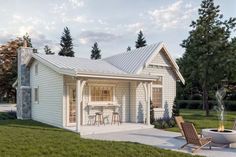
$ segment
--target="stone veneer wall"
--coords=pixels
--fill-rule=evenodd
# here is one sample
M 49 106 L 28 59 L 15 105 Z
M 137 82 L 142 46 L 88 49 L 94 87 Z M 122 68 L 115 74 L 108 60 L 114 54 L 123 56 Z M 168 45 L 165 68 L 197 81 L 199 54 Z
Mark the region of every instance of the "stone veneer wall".
M 28 67 L 26 67 L 26 64 L 29 58 L 30 58 L 30 54 L 34 51 L 33 50 L 32 48 L 22 48 L 18 49 L 18 77 L 17 96 L 17 118 L 20 119 L 30 119 L 31 117 L 31 96 L 30 79 L 30 72 Z

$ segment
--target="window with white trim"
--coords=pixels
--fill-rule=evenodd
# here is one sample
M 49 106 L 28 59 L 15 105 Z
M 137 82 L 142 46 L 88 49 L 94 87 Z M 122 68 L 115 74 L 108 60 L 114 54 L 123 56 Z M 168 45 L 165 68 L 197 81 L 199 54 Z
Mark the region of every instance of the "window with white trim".
M 154 108 L 162 108 L 163 106 L 163 77 L 161 76 L 157 78 L 157 80 L 152 83 L 152 104 Z
M 152 90 L 152 104 L 154 108 L 162 108 L 162 87 L 153 87 Z
M 38 75 L 38 64 L 35 64 L 35 75 Z
M 38 87 L 36 88 L 34 88 L 34 102 L 37 103 L 39 102 L 39 92 Z
M 114 90 L 113 92 L 114 88 L 113 86 L 91 86 L 90 91 L 91 89 L 90 93 L 91 92 L 90 94 L 91 98 L 91 102 L 112 102 L 113 100 Z

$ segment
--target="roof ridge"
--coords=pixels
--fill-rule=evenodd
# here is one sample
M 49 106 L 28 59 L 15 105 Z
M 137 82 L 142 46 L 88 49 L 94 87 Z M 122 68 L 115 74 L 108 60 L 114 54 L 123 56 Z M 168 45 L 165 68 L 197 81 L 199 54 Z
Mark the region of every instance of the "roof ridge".
M 145 48 L 150 47 L 154 45 L 158 45 L 157 46 L 161 44 L 162 43 L 164 42 L 156 42 L 158 43 L 153 43 L 149 45 L 147 45 L 143 47 L 132 49 L 134 50 L 127 51 L 113 55 L 102 59 L 103 60 L 104 60 L 120 55 L 125 54 L 129 54 L 137 50 L 141 50 Z

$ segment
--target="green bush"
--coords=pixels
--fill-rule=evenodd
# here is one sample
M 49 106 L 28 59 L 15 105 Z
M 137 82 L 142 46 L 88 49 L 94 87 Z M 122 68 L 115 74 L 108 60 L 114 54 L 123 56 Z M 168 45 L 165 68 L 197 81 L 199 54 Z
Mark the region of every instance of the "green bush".
M 12 112 L 0 112 L 0 120 L 7 120 L 12 119 L 16 119 L 16 112 L 10 111 Z
M 174 127 L 176 123 L 175 124 L 175 120 L 172 118 L 162 118 L 155 120 L 153 123 L 154 127 L 160 129 L 164 129 Z

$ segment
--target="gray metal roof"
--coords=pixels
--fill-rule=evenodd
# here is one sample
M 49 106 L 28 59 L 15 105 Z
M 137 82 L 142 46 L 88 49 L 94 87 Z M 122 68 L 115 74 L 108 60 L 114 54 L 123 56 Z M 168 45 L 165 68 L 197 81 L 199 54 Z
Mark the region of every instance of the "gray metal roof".
M 136 49 L 123 53 L 119 54 L 103 59 L 104 60 L 115 66 L 120 69 L 127 73 L 134 74 L 136 74 L 140 68 L 142 68 L 145 64 L 147 60 L 151 57 L 153 53 L 161 44 L 162 43 L 157 43 L 155 44 L 154 44 L 143 47 Z
M 93 73 L 94 72 L 98 73 L 111 74 L 126 74 L 126 73 L 114 66 L 103 60 L 92 60 L 84 58 L 73 57 L 69 57 L 54 55 L 48 55 L 37 53 L 38 54 L 33 54 L 39 57 L 45 61 L 50 62 L 48 63 L 52 64 L 58 68 L 63 69 L 68 69 L 73 70 L 78 73 L 81 72 L 89 72 Z

